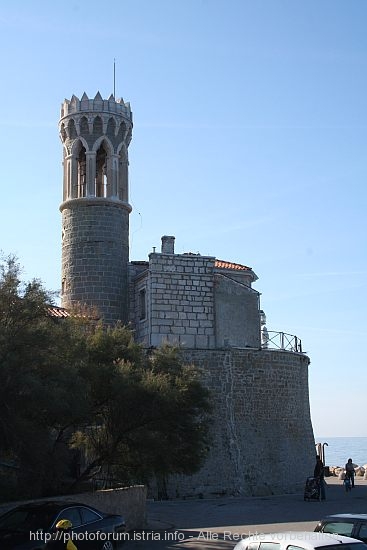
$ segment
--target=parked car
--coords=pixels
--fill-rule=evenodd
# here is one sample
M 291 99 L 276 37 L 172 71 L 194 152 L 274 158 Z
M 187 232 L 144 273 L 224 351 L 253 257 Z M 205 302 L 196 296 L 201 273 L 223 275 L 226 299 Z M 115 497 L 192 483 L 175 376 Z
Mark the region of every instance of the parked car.
M 68 501 L 44 501 L 20 505 L 0 516 L 0 550 L 43 550 L 47 542 L 55 531 L 56 523 L 62 519 L 68 519 L 72 524 L 72 536 L 76 537 L 76 544 L 78 549 L 111 550 L 116 547 L 116 539 L 123 539 L 126 528 L 125 521 L 122 516 L 104 513 L 93 507 L 80 503 Z
M 316 532 L 335 533 L 342 535 L 349 536 L 367 543 L 367 514 L 353 514 L 346 513 L 342 514 L 336 514 L 327 516 L 318 523 L 315 529 Z
M 239 541 L 234 548 L 234 550 L 328 550 L 356 550 L 367 550 L 367 545 L 360 541 L 353 538 L 332 534 L 309 532 L 287 531 L 289 532 L 282 532 L 267 534 L 262 533 L 250 536 Z

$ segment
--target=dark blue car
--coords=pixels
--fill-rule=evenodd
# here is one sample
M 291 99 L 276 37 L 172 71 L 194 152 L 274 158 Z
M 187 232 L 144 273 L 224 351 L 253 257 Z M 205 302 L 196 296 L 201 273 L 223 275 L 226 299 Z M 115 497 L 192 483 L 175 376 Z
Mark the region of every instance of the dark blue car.
M 117 547 L 119 540 L 123 542 L 126 525 L 122 516 L 104 513 L 90 506 L 81 503 L 66 501 L 44 501 L 25 504 L 12 509 L 0 517 L 0 550 L 43 550 L 47 542 L 55 532 L 56 523 L 62 519 L 67 519 L 73 524 L 71 535 L 78 549 L 111 550 Z

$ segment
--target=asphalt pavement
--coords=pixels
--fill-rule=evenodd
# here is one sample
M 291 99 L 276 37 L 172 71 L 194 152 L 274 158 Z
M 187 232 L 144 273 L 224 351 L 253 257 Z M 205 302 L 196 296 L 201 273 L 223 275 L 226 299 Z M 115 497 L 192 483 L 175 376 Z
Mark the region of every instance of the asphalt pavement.
M 304 530 L 313 531 L 318 521 L 326 515 L 334 513 L 367 513 L 367 480 L 356 478 L 356 486 L 350 493 L 345 491 L 342 481 L 334 477 L 327 478 L 326 501 L 304 501 L 303 494 L 261 497 L 238 497 L 194 500 L 152 501 L 147 502 L 147 527 L 143 530 L 129 533 L 129 539 L 122 547 L 126 550 L 215 550 L 232 550 L 239 539 L 253 533 L 267 533 L 276 531 L 293 530 L 299 531 Z

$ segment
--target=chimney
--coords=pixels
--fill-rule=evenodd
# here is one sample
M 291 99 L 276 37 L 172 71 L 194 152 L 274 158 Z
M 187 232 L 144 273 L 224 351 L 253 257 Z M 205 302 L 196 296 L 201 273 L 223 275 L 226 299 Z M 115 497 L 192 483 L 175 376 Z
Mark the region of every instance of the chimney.
M 162 236 L 161 240 L 162 242 L 161 249 L 161 253 L 164 254 L 174 254 L 174 247 L 175 237 L 173 236 Z

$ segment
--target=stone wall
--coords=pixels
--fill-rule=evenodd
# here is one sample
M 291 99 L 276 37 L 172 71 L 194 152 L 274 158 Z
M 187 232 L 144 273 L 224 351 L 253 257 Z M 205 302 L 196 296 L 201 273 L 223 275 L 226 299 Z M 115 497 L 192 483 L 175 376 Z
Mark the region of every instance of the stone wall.
M 185 362 L 194 364 L 201 370 L 203 383 L 212 391 L 213 420 L 211 430 L 212 444 L 205 466 L 194 476 L 178 476 L 168 481 L 168 497 L 181 497 L 233 495 L 269 495 L 295 492 L 302 489 L 306 478 L 313 474 L 315 453 L 313 432 L 310 415 L 308 385 L 308 357 L 302 354 L 276 350 L 182 350 Z
M 230 277 L 219 274 L 215 274 L 215 308 L 216 330 L 216 343 L 218 348 L 227 347 L 241 347 L 260 348 L 261 344 L 260 337 L 259 293 L 251 288 L 249 284 L 244 284 Z
M 150 345 L 159 346 L 163 341 L 192 348 L 215 348 L 215 340 L 214 297 L 213 299 L 214 285 L 213 275 L 215 258 L 188 254 L 179 255 L 156 253 L 151 253 L 149 257 L 150 278 L 149 285 Z
M 126 522 L 127 530 L 138 529 L 144 528 L 146 523 L 146 486 L 134 486 L 125 488 L 106 490 L 77 494 L 66 496 L 59 496 L 46 499 L 37 499 L 37 503 L 43 500 L 50 500 L 55 501 L 59 500 L 77 502 L 92 506 L 104 512 L 122 515 Z M 0 513 L 4 513 L 14 507 L 27 502 L 35 502 L 35 500 L 30 500 L 26 501 L 0 504 Z
M 62 216 L 62 306 L 68 308 L 77 303 L 93 306 L 108 324 L 120 320 L 127 323 L 128 277 L 128 267 L 129 253 L 128 242 L 129 220 L 129 211 L 122 203 L 97 198 L 93 199 L 74 199 L 61 204 Z
M 130 313 L 136 341 L 142 344 L 146 347 L 149 347 L 151 339 L 150 336 L 150 285 L 149 271 L 147 270 L 142 273 L 135 276 L 134 283 L 130 288 Z M 142 300 L 145 300 L 145 316 L 142 312 Z M 130 273 L 134 272 L 130 267 Z
M 260 347 L 260 314 L 259 293 L 250 286 L 256 275 L 248 268 L 237 270 L 229 268 L 234 264 L 218 261 L 214 258 L 197 254 L 174 254 L 173 237 L 162 237 L 162 253 L 150 253 L 149 264 L 133 262 L 129 265 L 130 288 L 130 304 L 129 313 L 136 340 L 147 347 L 160 346 L 164 341 L 187 348 L 202 349 L 211 349 L 227 347 L 254 348 Z

